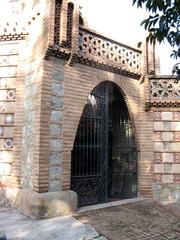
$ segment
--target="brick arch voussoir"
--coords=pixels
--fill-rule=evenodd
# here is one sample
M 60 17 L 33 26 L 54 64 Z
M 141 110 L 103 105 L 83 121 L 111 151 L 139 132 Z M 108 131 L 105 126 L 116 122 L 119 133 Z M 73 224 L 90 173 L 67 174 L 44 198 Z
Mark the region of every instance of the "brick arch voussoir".
M 114 77 L 114 74 L 102 73 L 97 75 L 94 82 L 93 79 L 90 79 L 90 80 L 92 84 L 88 89 L 86 92 L 86 98 L 82 99 L 82 101 L 79 107 L 79 109 L 81 113 L 73 119 L 73 123 L 74 129 L 71 140 L 70 149 L 68 150 L 72 151 L 75 139 L 77 132 L 78 127 L 81 116 L 86 103 L 87 103 L 87 98 L 88 96 L 93 90 L 95 88 L 100 84 L 103 82 L 107 82 L 108 81 L 112 83 L 116 84 L 125 101 L 127 108 L 129 112 L 133 127 L 135 133 L 136 145 L 137 149 L 139 149 L 139 141 L 137 131 L 137 126 L 136 122 L 131 105 L 130 101 L 129 100 L 128 85 L 129 87 L 129 80 L 128 78 L 123 81 L 122 79 L 118 79 Z
M 125 79 L 124 78 L 124 82 L 120 81 L 123 79 L 115 78 L 114 83 L 119 87 L 119 91 L 120 91 L 125 101 L 127 108 L 129 112 L 132 123 L 133 128 L 134 130 L 136 146 L 139 151 L 140 147 L 140 146 L 138 134 L 138 124 L 134 115 L 131 104 L 129 99 L 130 99 L 131 94 L 130 94 L 128 89 L 130 85 L 130 80 L 129 78 Z

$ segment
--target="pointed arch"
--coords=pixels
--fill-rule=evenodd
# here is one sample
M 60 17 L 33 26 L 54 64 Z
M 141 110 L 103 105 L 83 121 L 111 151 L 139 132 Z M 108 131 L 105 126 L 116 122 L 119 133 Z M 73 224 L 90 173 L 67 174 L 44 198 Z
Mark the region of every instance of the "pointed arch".
M 128 108 L 123 95 L 119 88 L 116 84 L 109 81 L 104 81 L 94 88 L 89 95 L 81 116 L 73 146 L 71 164 L 71 189 L 78 193 L 80 206 L 98 203 L 108 201 L 109 198 L 126 198 L 135 197 L 137 194 L 137 149 L 134 131 Z

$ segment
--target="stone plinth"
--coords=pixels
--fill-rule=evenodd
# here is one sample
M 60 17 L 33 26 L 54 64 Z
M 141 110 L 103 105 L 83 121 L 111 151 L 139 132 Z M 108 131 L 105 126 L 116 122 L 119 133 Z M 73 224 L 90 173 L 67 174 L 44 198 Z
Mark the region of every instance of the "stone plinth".
M 17 206 L 20 211 L 27 216 L 28 216 L 34 219 L 38 219 L 51 217 L 58 216 L 71 213 L 77 210 L 77 194 L 73 191 L 70 190 L 66 191 L 53 192 L 41 193 L 37 193 L 33 191 L 25 190 L 20 190 L 17 202 Z

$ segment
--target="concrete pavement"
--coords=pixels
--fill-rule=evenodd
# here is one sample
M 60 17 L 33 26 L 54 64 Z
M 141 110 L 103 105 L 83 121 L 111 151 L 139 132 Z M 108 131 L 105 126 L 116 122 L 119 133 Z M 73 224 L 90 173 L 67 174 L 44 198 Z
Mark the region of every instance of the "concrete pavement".
M 35 220 L 30 219 L 13 209 L 7 210 L 0 209 L 0 230 L 5 232 L 8 240 L 94 240 L 92 239 L 101 240 L 106 239 L 99 236 L 98 232 L 91 227 L 82 223 L 71 216 L 64 216 L 47 219 Z

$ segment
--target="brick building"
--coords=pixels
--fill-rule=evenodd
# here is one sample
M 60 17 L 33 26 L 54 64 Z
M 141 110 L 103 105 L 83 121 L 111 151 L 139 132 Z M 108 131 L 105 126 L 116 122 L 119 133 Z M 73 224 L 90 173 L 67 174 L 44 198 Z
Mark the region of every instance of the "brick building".
M 159 76 L 159 60 L 156 54 L 155 47 L 144 41 L 135 48 L 120 43 L 90 29 L 81 15 L 77 3 L 73 0 L 38 0 L 23 4 L 22 18 L 18 21 L 1 24 L 0 29 L 0 163 L 1 205 L 14 204 L 18 207 L 27 215 L 37 218 L 74 211 L 79 206 L 105 202 L 120 199 L 139 197 L 147 197 L 162 201 L 177 201 L 180 197 L 180 83 L 172 76 Z

